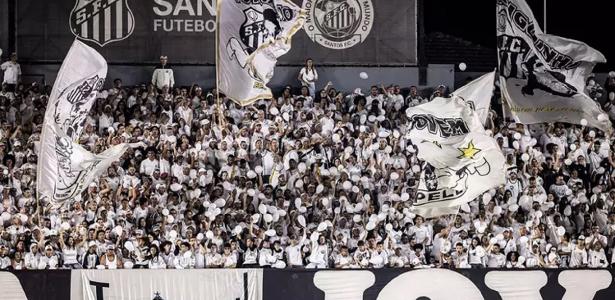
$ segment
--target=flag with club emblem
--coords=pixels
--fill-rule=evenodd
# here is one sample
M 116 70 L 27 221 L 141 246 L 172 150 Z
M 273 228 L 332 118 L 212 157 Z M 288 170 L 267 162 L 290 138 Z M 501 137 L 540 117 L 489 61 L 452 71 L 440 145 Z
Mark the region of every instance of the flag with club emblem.
M 596 63 L 606 62 L 605 57 L 598 51 L 581 42 L 543 33 L 526 2 L 522 0 L 497 0 L 497 39 L 500 85 L 503 97 L 512 115 L 517 122 L 528 124 L 547 122 L 566 122 L 579 125 L 582 119 L 587 120 L 589 125 L 606 131 L 611 131 L 611 124 L 598 103 L 584 93 L 587 77 L 591 72 Z
M 406 112 L 411 124 L 408 134 L 418 149 L 417 156 L 424 161 L 421 171 L 416 200 L 413 204 L 412 211 L 417 214 L 427 218 L 456 213 L 461 205 L 473 200 L 490 189 L 503 184 L 505 179 L 504 168 L 505 159 L 495 140 L 486 134 L 481 122 L 475 112 L 459 97 L 452 98 L 436 98 L 431 102 L 410 108 Z
M 305 18 L 305 14 L 300 7 L 288 0 L 281 0 L 265 1 L 255 4 L 251 1 L 218 0 L 217 33 L 217 78 L 219 90 L 232 100 L 243 106 L 251 104 L 260 99 L 267 99 L 273 97 L 267 84 L 272 77 L 278 58 L 291 50 L 291 38 L 303 25 Z
M 105 60 L 98 52 L 79 41 L 75 41 L 69 51 L 57 76 L 46 110 L 40 141 L 41 147 L 38 160 L 37 191 L 40 196 L 48 199 L 51 203 L 56 208 L 66 201 L 74 199 L 97 177 L 110 166 L 112 162 L 117 160 L 130 145 L 124 144 L 116 145 L 99 154 L 92 154 L 77 143 L 83 129 L 86 118 L 99 91 L 103 86 L 107 72 L 107 65 Z

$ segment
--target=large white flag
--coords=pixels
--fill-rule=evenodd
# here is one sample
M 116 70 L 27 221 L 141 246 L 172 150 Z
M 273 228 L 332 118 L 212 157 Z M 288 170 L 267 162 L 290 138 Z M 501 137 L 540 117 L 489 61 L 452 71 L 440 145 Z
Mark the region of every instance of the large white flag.
M 486 134 L 482 125 L 474 111 L 461 99 L 456 98 L 436 98 L 428 103 L 410 108 L 406 112 L 411 123 L 409 135 L 418 148 L 418 157 L 426 162 L 422 167 L 416 200 L 411 209 L 417 214 L 427 217 L 433 217 L 457 212 L 459 206 L 473 200 L 486 191 L 504 183 L 505 177 L 504 167 L 505 159 L 495 140 Z
M 586 77 L 590 74 L 596 63 L 606 62 L 605 57 L 598 51 L 581 42 L 543 33 L 525 0 L 497 0 L 497 28 L 499 75 L 502 95 L 506 101 L 513 116 L 517 122 L 528 124 L 546 122 L 564 122 L 580 124 L 582 119 L 586 119 L 589 125 L 606 131 L 611 129 L 610 122 L 598 104 L 584 93 Z
M 240 0 L 218 0 L 217 28 L 217 56 L 218 88 L 230 99 L 242 105 L 249 105 L 260 99 L 272 98 L 272 94 L 267 84 L 273 76 L 273 72 L 278 58 L 288 52 L 291 48 L 291 38 L 303 25 L 305 18 L 305 14 L 300 7 L 288 0 L 270 0 L 262 1 Z
M 488 118 L 490 107 L 491 99 L 493 95 L 495 75 L 495 71 L 486 74 L 463 86 L 452 93 L 454 96 L 462 98 L 472 109 L 474 109 L 480 120 L 483 125 L 484 126 Z
M 114 146 L 100 154 L 96 155 L 89 152 L 77 143 L 79 136 L 83 129 L 83 125 L 99 90 L 103 86 L 107 72 L 107 64 L 103 57 L 93 49 L 79 41 L 75 41 L 69 51 L 57 76 L 47 107 L 41 135 L 41 146 L 38 162 L 37 189 L 40 196 L 48 198 L 50 202 L 56 206 L 78 195 L 115 160 L 119 159 L 129 145 L 123 144 Z

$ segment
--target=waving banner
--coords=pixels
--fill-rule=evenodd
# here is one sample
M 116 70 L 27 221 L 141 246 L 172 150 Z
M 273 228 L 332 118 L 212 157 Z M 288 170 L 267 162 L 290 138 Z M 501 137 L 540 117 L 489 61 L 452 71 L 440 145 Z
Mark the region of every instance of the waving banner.
M 584 93 L 585 81 L 596 63 L 606 62 L 605 57 L 598 51 L 581 42 L 543 33 L 536 21 L 527 3 L 523 0 L 497 0 L 497 29 L 499 72 L 501 90 L 513 116 L 517 122 L 528 124 L 546 122 L 566 122 L 580 125 L 581 119 L 586 119 L 589 125 L 606 131 L 611 129 L 610 122 L 598 104 Z
M 41 147 L 38 164 L 37 189 L 40 196 L 47 197 L 55 207 L 79 195 L 84 189 L 91 182 L 113 162 L 119 158 L 127 148 L 127 144 L 117 145 L 98 155 L 92 154 L 76 143 L 83 129 L 83 125 L 99 90 L 103 86 L 107 72 L 107 63 L 96 51 L 79 41 L 75 41 L 62 65 L 55 82 L 47 107 L 41 135 Z
M 462 98 L 465 102 L 468 105 L 475 111 L 484 127 L 488 118 L 490 107 L 491 99 L 493 95 L 495 75 L 495 71 L 486 74 L 465 85 L 453 92 L 454 96 Z
M 291 38 L 303 25 L 305 15 L 298 6 L 287 0 L 261 0 L 257 1 L 239 0 L 219 0 L 218 7 L 217 27 L 218 31 L 217 41 L 218 49 L 218 85 L 221 91 L 234 101 L 242 105 L 248 105 L 260 99 L 272 97 L 271 91 L 266 85 L 273 76 L 273 72 L 278 58 L 288 52 L 291 48 Z
M 413 206 L 414 212 L 425 217 L 434 217 L 439 215 L 456 213 L 460 205 L 472 201 L 481 194 L 494 187 L 504 184 L 505 175 L 504 168 L 505 159 L 495 140 L 486 134 L 475 112 L 460 98 L 437 98 L 428 103 L 410 108 L 406 112 L 411 124 L 409 134 L 413 142 L 418 148 L 417 157 L 425 161 L 421 172 L 416 201 Z

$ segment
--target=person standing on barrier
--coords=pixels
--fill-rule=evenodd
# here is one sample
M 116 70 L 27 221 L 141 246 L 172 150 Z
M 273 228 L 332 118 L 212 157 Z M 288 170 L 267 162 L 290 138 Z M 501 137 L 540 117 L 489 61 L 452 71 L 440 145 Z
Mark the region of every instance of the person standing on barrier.
M 313 59 L 309 58 L 305 60 L 305 65 L 300 71 L 298 78 L 302 85 L 308 88 L 309 92 L 309 96 L 315 97 L 316 82 L 318 81 L 318 73 L 315 69 Z
M 5 62 L 0 65 L 0 70 L 4 71 L 3 84 L 7 84 L 7 91 L 15 92 L 17 84 L 21 81 L 21 76 L 22 74 L 20 65 L 17 61 L 17 53 L 13 52 L 10 57 L 10 60 Z
M 168 89 L 172 89 L 175 83 L 173 71 L 168 64 L 168 57 L 163 55 L 164 56 L 160 56 L 160 64 L 156 66 L 156 67 L 152 76 L 152 84 L 157 88 L 159 92 L 163 90 L 163 87 L 167 87 Z

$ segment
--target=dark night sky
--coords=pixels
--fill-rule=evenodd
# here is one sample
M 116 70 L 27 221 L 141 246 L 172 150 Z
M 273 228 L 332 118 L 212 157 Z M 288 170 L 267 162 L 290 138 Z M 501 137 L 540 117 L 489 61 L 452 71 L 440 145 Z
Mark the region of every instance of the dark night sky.
M 607 59 L 607 64 L 600 64 L 594 69 L 598 72 L 606 72 L 615 69 L 615 35 L 609 28 L 615 27 L 613 10 L 607 5 L 610 1 L 587 0 L 579 1 L 547 0 L 547 33 L 582 41 L 603 53 Z M 425 6 L 424 20 L 426 34 L 433 32 L 441 32 L 462 38 L 486 47 L 495 48 L 495 0 L 424 0 Z M 526 0 L 541 26 L 543 21 L 543 0 Z

